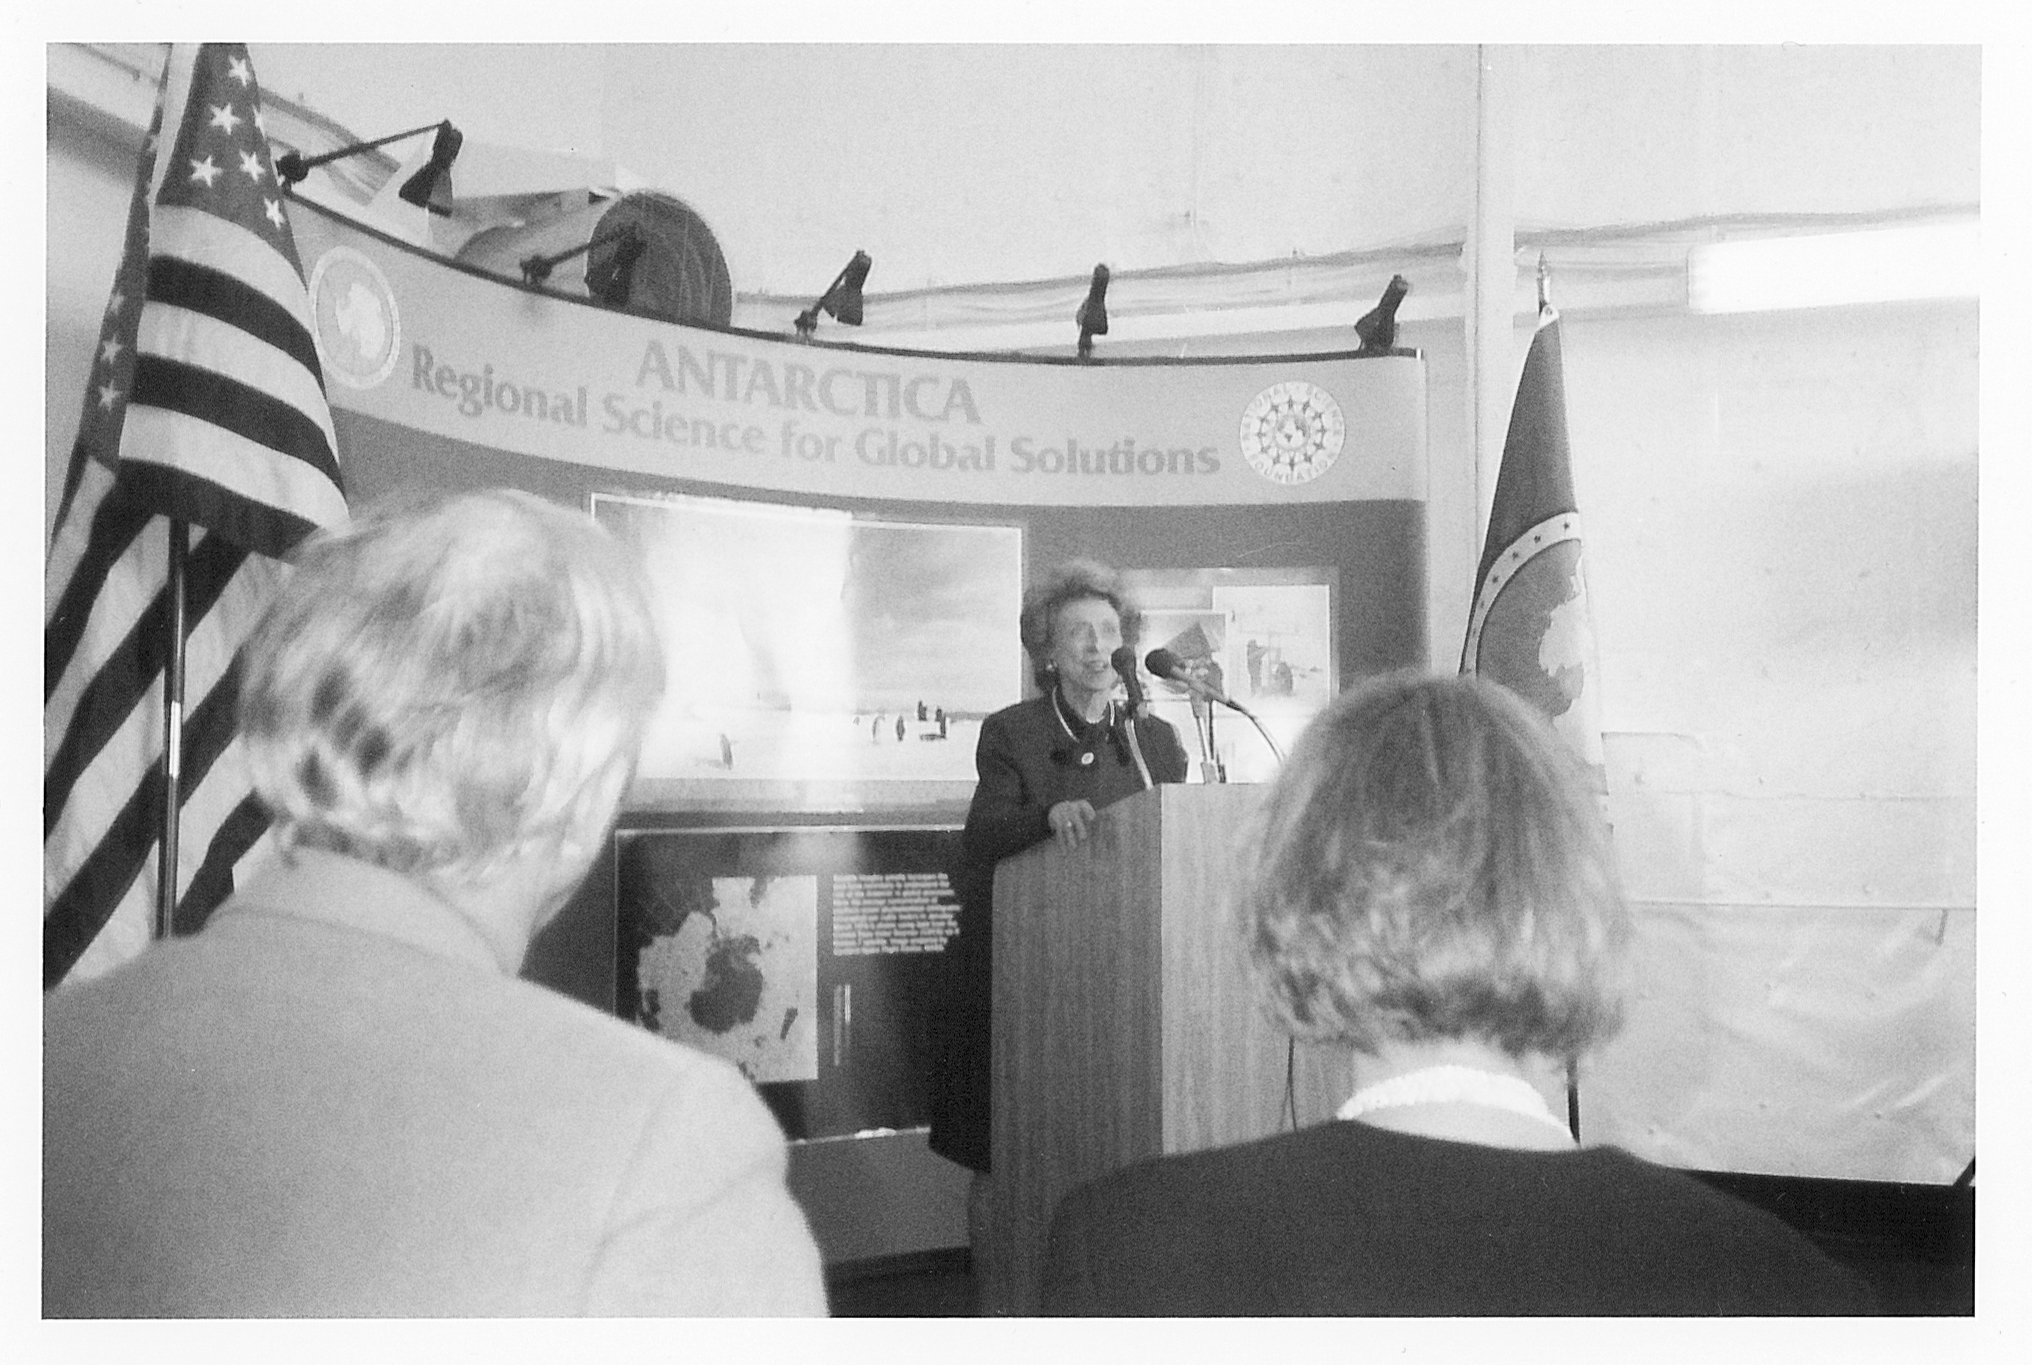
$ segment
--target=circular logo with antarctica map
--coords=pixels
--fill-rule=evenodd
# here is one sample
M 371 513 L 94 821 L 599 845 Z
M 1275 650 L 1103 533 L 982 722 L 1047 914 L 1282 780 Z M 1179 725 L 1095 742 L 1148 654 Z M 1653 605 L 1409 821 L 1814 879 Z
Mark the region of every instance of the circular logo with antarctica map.
M 1305 381 L 1286 381 L 1263 390 L 1245 407 L 1240 426 L 1240 449 L 1253 468 L 1264 477 L 1283 485 L 1303 484 L 1323 474 L 1339 456 L 1345 440 L 1345 421 L 1339 403 L 1325 390 Z
M 364 389 L 378 386 L 394 369 L 400 349 L 400 320 L 394 296 L 379 268 L 367 257 L 348 247 L 335 247 L 320 257 L 307 283 L 316 349 L 326 375 L 352 388 Z

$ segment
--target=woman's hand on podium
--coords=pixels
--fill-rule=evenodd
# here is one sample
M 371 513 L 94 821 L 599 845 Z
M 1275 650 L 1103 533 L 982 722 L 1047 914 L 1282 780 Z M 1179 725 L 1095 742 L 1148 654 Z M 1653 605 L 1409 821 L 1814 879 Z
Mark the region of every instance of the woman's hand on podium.
M 1086 840 L 1095 817 L 1095 807 L 1087 800 L 1068 800 L 1053 805 L 1047 812 L 1047 824 L 1062 847 L 1069 849 L 1076 848 Z

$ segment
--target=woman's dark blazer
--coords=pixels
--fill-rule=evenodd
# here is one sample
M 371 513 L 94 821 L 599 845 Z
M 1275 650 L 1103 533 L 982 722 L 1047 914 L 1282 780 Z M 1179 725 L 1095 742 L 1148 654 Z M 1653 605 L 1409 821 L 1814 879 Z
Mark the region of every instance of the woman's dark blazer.
M 937 1060 L 931 1084 L 932 1150 L 980 1172 L 989 1169 L 989 1006 L 992 984 L 990 951 L 993 875 L 999 861 L 1052 836 L 1045 816 L 1061 801 L 1086 799 L 1098 810 L 1142 789 L 1123 723 L 1080 726 L 1069 736 L 1048 696 L 1039 696 L 992 714 L 982 724 L 976 754 L 978 777 L 952 878 L 960 904 L 959 931 L 945 948 L 946 984 L 933 1042 Z M 1176 783 L 1185 780 L 1188 760 L 1175 730 L 1165 721 L 1150 716 L 1135 722 L 1135 737 L 1153 782 Z

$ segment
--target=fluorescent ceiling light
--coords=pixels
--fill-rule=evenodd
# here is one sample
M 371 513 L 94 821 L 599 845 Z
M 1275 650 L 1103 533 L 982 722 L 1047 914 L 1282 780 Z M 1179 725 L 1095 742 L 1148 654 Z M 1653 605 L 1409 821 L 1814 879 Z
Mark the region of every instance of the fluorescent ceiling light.
M 1978 223 L 1968 222 L 1738 241 L 1693 247 L 1688 257 L 1688 299 L 1694 313 L 1725 313 L 1978 296 L 1980 280 Z

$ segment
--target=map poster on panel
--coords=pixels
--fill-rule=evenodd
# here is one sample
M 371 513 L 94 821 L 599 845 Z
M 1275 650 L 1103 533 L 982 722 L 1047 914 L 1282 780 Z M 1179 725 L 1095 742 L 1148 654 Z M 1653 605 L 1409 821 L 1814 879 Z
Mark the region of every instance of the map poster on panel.
M 666 897 L 658 910 L 678 923 L 677 933 L 655 935 L 637 957 L 641 1022 L 651 1030 L 733 1060 L 755 1083 L 817 1080 L 817 958 L 818 876 L 812 875 L 679 878 L 647 894 Z
M 953 827 L 845 827 L 811 825 L 768 828 L 625 829 L 616 833 L 616 1012 L 660 1036 L 729 1060 L 749 1077 L 792 1139 L 825 1138 L 924 1124 L 942 947 L 954 931 L 957 908 L 946 872 L 958 835 Z

